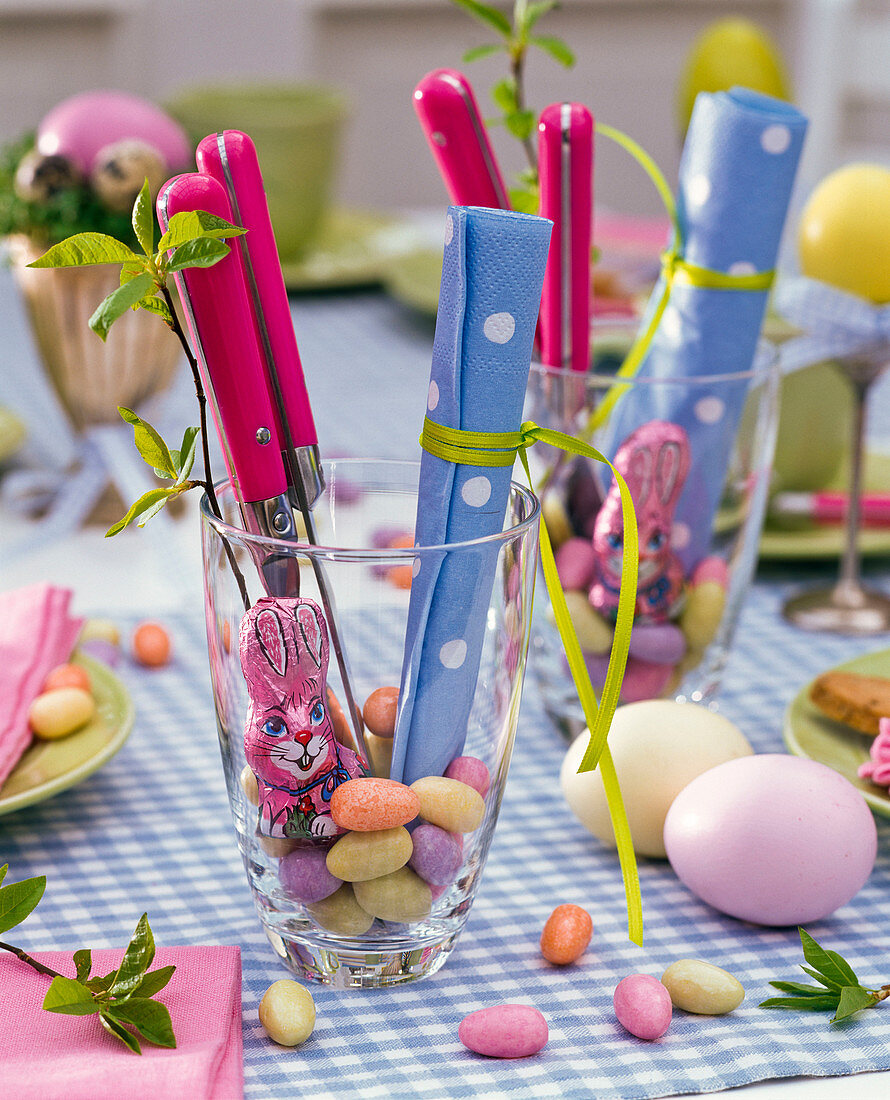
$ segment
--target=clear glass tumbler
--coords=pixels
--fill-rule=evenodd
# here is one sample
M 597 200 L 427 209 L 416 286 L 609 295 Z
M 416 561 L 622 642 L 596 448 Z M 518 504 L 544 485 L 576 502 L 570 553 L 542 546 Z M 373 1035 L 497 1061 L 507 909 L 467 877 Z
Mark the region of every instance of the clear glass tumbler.
M 340 987 L 376 987 L 408 981 L 436 972 L 446 961 L 468 917 L 493 834 L 511 756 L 526 661 L 537 556 L 538 502 L 531 492 L 513 483 L 502 533 L 472 542 L 421 548 L 411 546 L 420 466 L 407 462 L 344 460 L 325 465 L 326 490 L 314 508 L 319 543 L 311 545 L 255 536 L 242 531 L 229 485 L 219 491 L 223 522 L 201 505 L 207 635 L 218 732 L 232 815 L 249 882 L 262 924 L 278 956 L 300 977 Z M 388 778 L 392 741 L 365 726 L 366 759 L 352 730 L 350 698 L 361 708 L 375 690 L 400 686 L 412 576 L 455 555 L 468 565 L 469 574 L 493 578 L 490 596 L 469 605 L 479 607 L 481 647 L 460 756 L 465 771 L 448 768 L 464 801 L 478 809 L 477 818 L 456 828 L 416 818 L 393 830 L 394 848 L 382 837 L 383 857 L 370 834 L 346 833 L 329 816 L 329 798 L 342 782 L 368 774 Z M 276 693 L 276 707 L 261 714 L 262 747 L 256 741 L 258 691 L 255 674 L 241 666 L 246 636 L 253 632 L 270 664 L 262 686 Z M 328 854 L 343 839 L 358 846 L 347 876 Z M 422 825 L 425 842 L 446 852 L 434 870 L 419 860 Z M 313 602 L 269 601 L 269 577 L 290 588 L 285 594 Z M 314 654 L 317 672 L 293 674 L 302 652 Z M 315 609 L 337 625 L 320 643 Z M 282 768 L 294 774 L 282 782 Z
M 621 702 L 663 697 L 706 704 L 717 692 L 742 604 L 754 570 L 771 476 L 778 417 L 778 370 L 774 346 L 763 342 L 749 371 L 705 377 L 617 381 L 609 372 L 584 374 L 532 364 L 525 415 L 543 426 L 555 428 L 592 445 L 619 465 L 633 495 L 639 531 L 638 599 Z M 534 490 L 540 498 L 570 611 L 594 687 L 602 686 L 612 636 L 623 536 L 616 492 L 609 467 L 588 458 L 575 458 L 539 444 L 529 451 Z M 548 602 L 542 599 L 533 629 L 531 664 L 548 713 L 566 736 L 573 739 L 586 725 Z M 692 529 L 684 520 L 688 514 L 696 519 Z

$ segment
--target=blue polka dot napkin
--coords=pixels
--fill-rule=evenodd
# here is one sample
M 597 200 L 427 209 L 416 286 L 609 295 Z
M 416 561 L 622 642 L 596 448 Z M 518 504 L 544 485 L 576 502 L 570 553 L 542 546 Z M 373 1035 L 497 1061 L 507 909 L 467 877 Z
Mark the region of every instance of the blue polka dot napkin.
M 479 432 L 513 432 L 520 424 L 552 225 L 547 219 L 506 211 L 469 207 L 450 207 L 447 214 L 442 279 L 427 406 L 429 418 L 445 426 Z M 444 555 L 437 565 L 427 557 L 412 583 L 398 718 L 391 776 L 408 783 L 426 775 L 440 775 L 461 748 L 474 692 L 498 547 L 472 553 Z M 414 543 L 429 546 L 481 538 L 502 531 L 512 467 L 482 467 L 451 463 L 423 451 Z

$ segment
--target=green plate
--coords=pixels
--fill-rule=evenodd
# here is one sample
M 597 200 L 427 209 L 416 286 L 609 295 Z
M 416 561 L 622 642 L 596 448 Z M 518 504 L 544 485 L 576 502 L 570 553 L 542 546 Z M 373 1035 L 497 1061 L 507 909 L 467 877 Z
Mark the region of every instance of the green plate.
M 869 758 L 870 737 L 824 715 L 809 699 L 810 683 L 793 700 L 785 715 L 783 735 L 786 746 L 791 753 L 825 764 L 845 777 L 862 792 L 867 802 L 876 813 L 890 817 L 890 791 L 875 785 L 857 775 L 857 768 Z M 865 655 L 840 666 L 836 670 L 890 678 L 890 649 Z
M 413 227 L 397 220 L 375 212 L 336 208 L 329 213 L 310 254 L 298 261 L 282 260 L 282 270 L 288 291 L 303 291 L 348 288 L 384 283 L 389 264 L 397 257 L 415 251 L 419 232 Z
M 442 270 L 442 249 L 422 248 L 387 263 L 384 284 L 386 291 L 398 301 L 419 312 L 434 318 L 437 314 Z
M 767 523 L 762 533 L 759 550 L 760 560 L 838 559 L 843 552 L 844 531 L 841 525 L 812 526 L 793 530 L 774 527 Z M 890 454 L 870 453 L 865 456 L 864 480 L 866 492 L 890 492 Z M 862 556 L 890 556 L 890 527 L 860 529 L 858 544 Z M 841 491 L 846 488 L 846 470 L 842 469 L 832 483 L 825 489 Z
M 88 724 L 68 736 L 55 741 L 34 741 L 0 789 L 0 816 L 44 800 L 81 782 L 100 768 L 123 746 L 131 731 L 134 718 L 133 703 L 123 684 L 108 667 L 88 656 L 77 654 L 71 660 L 88 671 L 97 708 L 96 715 Z

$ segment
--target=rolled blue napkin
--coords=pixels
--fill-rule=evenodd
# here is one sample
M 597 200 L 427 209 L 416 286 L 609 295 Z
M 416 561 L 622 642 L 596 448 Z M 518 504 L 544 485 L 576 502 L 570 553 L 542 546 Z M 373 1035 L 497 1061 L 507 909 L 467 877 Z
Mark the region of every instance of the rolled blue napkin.
M 677 211 L 686 263 L 729 275 L 754 275 L 774 270 L 807 125 L 806 117 L 790 104 L 741 87 L 728 92 L 700 93 L 696 99 L 679 168 Z M 651 419 L 679 424 L 687 432 L 693 464 L 675 510 L 674 525 L 684 525 L 684 545 L 676 549 L 687 574 L 708 551 L 714 515 L 722 492 L 731 449 L 749 386 L 748 379 L 718 387 L 646 386 L 626 391 L 613 409 L 608 424 L 608 450 L 612 455 L 634 428 Z M 769 290 L 717 289 L 693 286 L 681 276 L 672 284 L 670 300 L 635 377 L 641 378 L 682 379 L 747 371 L 753 364 Z M 666 281 L 663 274 L 650 298 L 650 313 L 660 301 Z
M 472 207 L 450 207 L 447 215 L 442 277 L 426 416 L 444 426 L 479 432 L 516 432 L 520 425 L 552 223 L 536 216 Z M 427 557 L 412 581 L 391 777 L 409 784 L 422 776 L 441 775 L 464 744 L 477 678 L 488 609 L 497 561 L 498 546 L 486 546 L 467 552 L 443 553 L 436 563 Z M 414 543 L 419 546 L 433 546 L 475 539 L 502 532 L 508 501 L 512 468 L 456 464 L 422 452 Z

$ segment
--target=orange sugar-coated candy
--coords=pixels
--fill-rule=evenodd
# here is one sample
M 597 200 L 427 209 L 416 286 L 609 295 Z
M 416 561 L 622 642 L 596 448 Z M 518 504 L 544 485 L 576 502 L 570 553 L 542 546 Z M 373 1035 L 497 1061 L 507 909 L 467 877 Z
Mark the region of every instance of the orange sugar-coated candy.
M 406 533 L 401 535 L 396 536 L 389 541 L 388 548 L 393 549 L 412 548 L 414 545 L 414 537 L 413 533 Z
M 346 781 L 335 789 L 330 800 L 331 817 L 341 828 L 362 832 L 390 829 L 406 824 L 418 815 L 421 801 L 412 789 L 398 782 L 386 778 L 362 777 Z
M 397 687 L 386 686 L 377 689 L 368 696 L 363 708 L 363 716 L 365 724 L 372 733 L 381 737 L 390 738 L 394 737 L 399 691 Z
M 555 908 L 545 924 L 541 937 L 540 946 L 542 954 L 547 961 L 557 965 L 565 965 L 576 961 L 585 951 L 591 939 L 593 930 L 591 917 L 582 907 L 572 904 L 562 904 Z
M 387 572 L 387 580 L 397 588 L 407 590 L 411 588 L 413 577 L 413 566 L 407 564 L 390 567 Z
M 149 621 L 144 621 L 135 628 L 131 641 L 133 656 L 140 664 L 150 667 L 159 667 L 164 665 L 169 661 L 172 647 L 169 635 L 164 627 L 160 623 Z
M 81 666 L 74 664 L 63 664 L 54 668 L 48 675 L 42 687 L 42 693 L 45 693 L 71 687 L 79 688 L 91 694 L 91 682 L 88 672 Z

